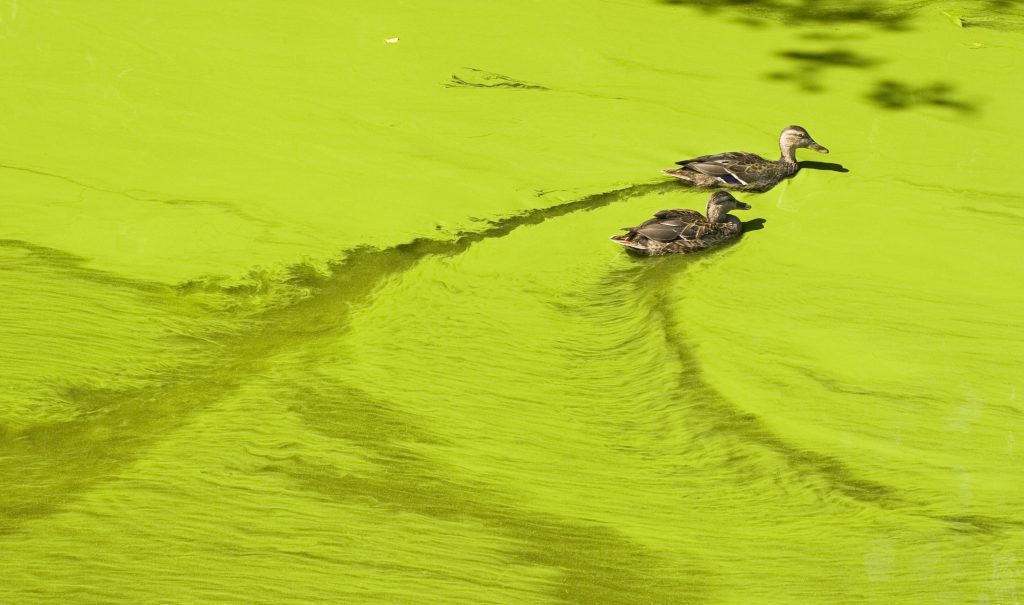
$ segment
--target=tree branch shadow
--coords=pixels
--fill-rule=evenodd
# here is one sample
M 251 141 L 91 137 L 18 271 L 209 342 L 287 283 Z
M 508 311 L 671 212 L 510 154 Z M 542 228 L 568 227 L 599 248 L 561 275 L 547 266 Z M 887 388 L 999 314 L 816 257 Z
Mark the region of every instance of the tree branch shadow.
M 948 82 L 938 81 L 926 85 L 916 86 L 893 80 L 882 80 L 875 83 L 874 89 L 865 95 L 868 100 L 881 108 L 889 110 L 905 110 L 920 106 L 932 106 L 951 110 L 963 114 L 970 114 L 978 111 L 977 105 L 956 96 L 956 86 Z
M 819 92 L 823 90 L 822 78 L 825 71 L 832 68 L 849 68 L 864 69 L 878 66 L 882 61 L 846 49 L 832 49 L 824 51 L 813 51 L 791 50 L 781 51 L 776 54 L 793 63 L 792 70 L 773 72 L 766 75 L 769 79 L 792 82 L 805 91 L 814 92 Z
M 749 25 L 760 25 L 769 20 L 795 26 L 808 25 L 830 25 L 859 23 L 886 30 L 901 30 L 909 28 L 910 10 L 895 8 L 873 0 L 854 0 L 847 2 L 823 2 L 819 0 L 802 0 L 797 3 L 785 2 L 778 0 L 657 0 L 662 4 L 690 7 L 710 13 L 733 13 L 739 21 Z

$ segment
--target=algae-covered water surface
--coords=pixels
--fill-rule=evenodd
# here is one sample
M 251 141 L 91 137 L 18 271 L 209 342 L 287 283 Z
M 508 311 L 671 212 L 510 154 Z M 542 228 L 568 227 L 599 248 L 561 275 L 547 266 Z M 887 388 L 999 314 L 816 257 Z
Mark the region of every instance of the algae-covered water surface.
M 1024 377 L 1024 189 L 1021 184 L 1024 9 L 1021 2 L 545 0 L 514 3 L 105 1 L 4 0 L 0 2 L 0 541 L 0 603 L 1020 603 L 1024 598 L 1024 405 L 1017 393 Z M 708 196 L 660 173 L 676 160 L 733 149 L 775 157 L 780 130 L 801 124 L 832 154 L 798 153 L 805 169 L 766 193 L 739 193 L 748 230 L 739 241 L 708 252 L 648 259 L 630 256 L 607 238 L 665 208 L 703 208 Z

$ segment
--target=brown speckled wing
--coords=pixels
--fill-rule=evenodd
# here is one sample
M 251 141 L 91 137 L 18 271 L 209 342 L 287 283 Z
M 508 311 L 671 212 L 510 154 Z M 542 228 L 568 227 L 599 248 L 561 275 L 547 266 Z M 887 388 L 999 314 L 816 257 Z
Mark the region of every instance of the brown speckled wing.
M 681 161 L 676 163 L 687 169 L 715 178 L 728 185 L 741 186 L 749 183 L 760 166 L 772 163 L 754 154 L 742 152 L 728 152 Z
M 695 221 L 704 220 L 705 217 L 697 211 L 689 209 L 669 209 L 659 211 L 654 214 L 655 218 L 663 220 L 672 219 L 677 219 L 683 221 Z

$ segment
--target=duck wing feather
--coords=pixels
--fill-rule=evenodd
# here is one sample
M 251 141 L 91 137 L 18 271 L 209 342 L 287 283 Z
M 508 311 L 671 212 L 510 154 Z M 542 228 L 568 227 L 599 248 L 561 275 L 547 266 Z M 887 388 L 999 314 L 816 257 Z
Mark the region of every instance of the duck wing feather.
M 674 209 L 658 211 L 653 218 L 630 230 L 651 240 L 665 243 L 680 240 L 689 240 L 702 237 L 717 226 L 708 222 L 706 218 L 697 211 L 684 209 Z
M 756 154 L 745 152 L 727 152 L 725 153 L 713 154 L 676 162 L 680 166 L 717 179 L 726 184 L 739 185 L 746 185 L 754 178 L 763 172 L 763 167 L 771 163 Z
M 688 209 L 667 209 L 659 211 L 654 214 L 654 217 L 661 220 L 674 219 L 688 221 L 696 221 L 705 220 L 705 217 L 697 211 Z

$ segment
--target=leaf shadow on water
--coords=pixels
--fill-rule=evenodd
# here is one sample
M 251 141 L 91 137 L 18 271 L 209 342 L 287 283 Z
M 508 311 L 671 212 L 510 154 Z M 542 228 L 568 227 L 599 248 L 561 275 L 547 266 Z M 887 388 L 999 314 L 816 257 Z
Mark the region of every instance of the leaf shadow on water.
M 804 92 L 817 93 L 825 91 L 824 77 L 827 71 L 834 68 L 859 69 L 870 69 L 882 64 L 881 60 L 875 59 L 844 49 L 833 49 L 819 52 L 796 50 L 779 51 L 778 55 L 793 64 L 789 70 L 771 72 L 765 75 L 770 80 L 791 82 Z M 864 95 L 865 100 L 883 109 L 890 110 L 903 110 L 921 106 L 931 106 L 943 108 L 966 114 L 978 111 L 977 105 L 957 97 L 956 85 L 942 81 L 920 86 L 891 79 L 875 82 L 874 88 Z
M 881 61 L 848 50 L 835 48 L 825 51 L 813 51 L 793 50 L 779 51 L 779 56 L 793 63 L 791 70 L 771 72 L 765 76 L 772 80 L 792 82 L 804 91 L 811 92 L 819 92 L 824 90 L 823 75 L 827 69 L 836 68 L 851 68 L 864 69 L 879 65 Z
M 978 109 L 977 105 L 956 97 L 956 85 L 941 81 L 921 86 L 916 86 L 893 80 L 883 80 L 876 83 L 875 88 L 866 95 L 870 101 L 882 108 L 890 110 L 905 110 L 920 106 L 932 106 L 948 109 L 965 114 L 975 113 Z
M 865 25 L 879 30 L 896 32 L 910 29 L 914 13 L 928 3 L 907 3 L 901 7 L 875 0 L 801 0 L 794 2 L 783 0 L 655 0 L 662 4 L 689 7 L 711 14 L 729 14 L 739 23 L 756 26 L 771 22 L 794 26 L 857 24 Z M 1024 15 L 1021 11 L 1022 0 L 981 0 L 972 4 L 966 15 L 946 15 L 960 18 L 959 27 L 977 27 L 1008 30 L 1024 30 Z
M 692 8 L 710 14 L 730 15 L 738 22 L 751 26 L 774 22 L 793 28 L 804 28 L 816 26 L 857 25 L 893 34 L 910 30 L 915 13 L 920 7 L 916 5 L 894 6 L 872 0 L 849 2 L 805 0 L 795 3 L 778 0 L 656 0 L 663 4 Z M 829 71 L 837 69 L 873 70 L 885 60 L 868 56 L 856 50 L 836 46 L 826 50 L 785 49 L 776 53 L 791 66 L 766 73 L 765 78 L 774 81 L 791 83 L 803 92 L 818 93 L 826 91 L 826 76 Z M 978 105 L 958 96 L 955 83 L 944 81 L 921 84 L 885 79 L 874 83 L 872 88 L 857 98 L 885 110 L 903 110 L 927 106 L 951 110 L 962 116 L 979 112 Z M 1008 25 L 1005 17 L 1019 12 L 1020 0 L 985 0 L 978 10 L 991 16 L 985 23 Z M 856 33 L 806 31 L 798 35 L 808 40 L 842 42 L 853 45 L 861 36 Z M 1021 18 L 1017 27 L 1024 28 L 1024 17 Z
M 730 14 L 743 24 L 759 25 L 772 21 L 794 26 L 815 25 L 832 25 L 848 23 L 860 23 L 886 30 L 902 30 L 909 26 L 909 12 L 897 10 L 884 3 L 868 0 L 836 1 L 802 0 L 796 3 L 783 0 L 657 0 L 662 4 L 694 8 L 712 14 Z

